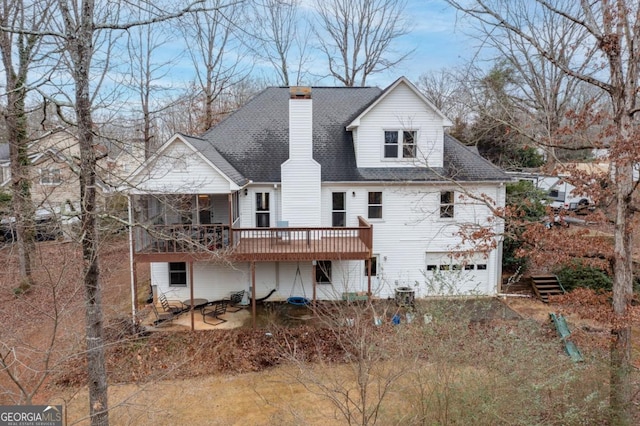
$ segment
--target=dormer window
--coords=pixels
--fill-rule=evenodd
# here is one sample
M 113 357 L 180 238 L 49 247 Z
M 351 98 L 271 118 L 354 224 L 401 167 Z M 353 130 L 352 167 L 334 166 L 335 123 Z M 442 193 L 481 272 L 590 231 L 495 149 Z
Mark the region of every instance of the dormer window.
M 417 150 L 416 146 L 417 138 L 417 131 L 411 130 L 396 130 L 392 131 L 384 131 L 384 159 L 411 159 L 416 158 L 416 154 Z

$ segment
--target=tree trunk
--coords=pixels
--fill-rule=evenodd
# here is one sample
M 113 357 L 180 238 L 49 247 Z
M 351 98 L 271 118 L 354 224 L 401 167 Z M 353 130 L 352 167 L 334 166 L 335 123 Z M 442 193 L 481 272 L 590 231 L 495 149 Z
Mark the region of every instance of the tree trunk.
M 96 219 L 96 157 L 93 144 L 92 108 L 90 90 L 90 74 L 93 51 L 94 23 L 94 0 L 83 0 L 81 6 L 81 14 L 76 25 L 68 8 L 62 8 L 67 29 L 74 34 L 68 38 L 70 53 L 73 59 L 75 88 L 75 109 L 77 121 L 80 153 L 80 192 L 82 233 L 81 240 L 83 259 L 83 274 L 85 290 L 87 365 L 91 426 L 107 426 L 109 422 L 108 412 L 107 375 L 105 360 L 103 332 L 103 319 L 98 254 L 98 225 Z
M 15 219 L 15 227 L 19 258 L 19 265 L 21 277 L 20 290 L 26 290 L 33 284 L 32 275 L 32 254 L 35 249 L 34 209 L 31 196 L 31 166 L 27 149 L 29 142 L 27 132 L 27 120 L 25 110 L 26 86 L 26 76 L 29 63 L 29 59 L 25 49 L 21 49 L 18 53 L 19 57 L 18 72 L 14 71 L 12 60 L 12 39 L 6 32 L 0 39 L 3 62 L 6 78 L 7 106 L 6 118 L 7 134 L 10 150 L 10 160 L 12 199 L 12 206 Z
M 96 219 L 96 196 L 95 153 L 93 149 L 91 125 L 91 111 L 88 90 L 88 75 L 82 75 L 76 87 L 78 91 L 77 101 L 78 126 L 81 163 L 80 169 L 82 236 L 83 270 L 85 290 L 86 316 L 86 333 L 89 397 L 91 421 L 91 425 L 108 425 L 107 375 L 105 361 L 103 331 L 103 320 L 98 258 L 98 229 Z
M 631 401 L 632 389 L 630 377 L 631 367 L 631 328 L 628 322 L 627 313 L 632 294 L 633 273 L 632 254 L 632 240 L 633 232 L 631 224 L 632 214 L 630 207 L 631 190 L 633 186 L 631 165 L 624 164 L 620 166 L 614 166 L 617 190 L 616 207 L 616 222 L 614 236 L 614 265 L 613 306 L 615 321 L 612 332 L 612 337 L 610 351 L 610 398 L 611 424 L 620 425 L 633 425 Z
M 10 93 L 8 97 L 8 106 L 7 123 L 10 146 L 10 164 L 12 180 L 12 204 L 15 221 L 16 240 L 18 248 L 19 264 L 21 278 L 20 289 L 26 291 L 33 284 L 32 275 L 32 254 L 35 249 L 34 209 L 31 194 L 31 182 L 30 163 L 27 150 L 28 140 L 26 126 L 26 116 L 24 108 L 24 100 L 21 96 L 23 89 L 16 92 Z

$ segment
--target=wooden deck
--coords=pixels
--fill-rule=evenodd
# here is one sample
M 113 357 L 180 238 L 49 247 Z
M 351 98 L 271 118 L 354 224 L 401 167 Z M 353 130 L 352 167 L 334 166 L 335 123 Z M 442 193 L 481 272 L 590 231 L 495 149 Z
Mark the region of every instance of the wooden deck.
M 232 251 L 231 255 L 233 259 L 240 261 L 284 261 L 321 260 L 342 259 L 346 260 L 367 259 L 371 257 L 370 251 L 366 244 L 357 237 L 325 237 L 308 241 L 304 240 L 292 240 L 284 242 L 276 238 L 243 238 Z
M 181 225 L 178 232 L 165 226 L 149 226 L 135 230 L 135 245 L 134 255 L 137 261 L 154 261 L 161 262 L 224 259 L 232 261 L 256 261 L 261 262 L 274 261 L 351 260 L 369 259 L 372 254 L 372 245 L 373 235 L 372 226 L 360 217 L 359 227 L 308 228 L 304 227 L 268 228 L 231 228 L 225 225 Z

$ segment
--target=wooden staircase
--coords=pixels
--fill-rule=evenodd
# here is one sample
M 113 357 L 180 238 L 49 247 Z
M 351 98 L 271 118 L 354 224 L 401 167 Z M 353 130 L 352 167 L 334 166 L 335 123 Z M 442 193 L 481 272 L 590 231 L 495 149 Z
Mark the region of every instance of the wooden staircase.
M 537 297 L 543 302 L 548 303 L 549 301 L 549 296 L 556 295 L 564 294 L 565 292 L 558 279 L 555 275 L 548 274 L 546 275 L 535 275 L 531 276 L 532 282 L 532 287 Z

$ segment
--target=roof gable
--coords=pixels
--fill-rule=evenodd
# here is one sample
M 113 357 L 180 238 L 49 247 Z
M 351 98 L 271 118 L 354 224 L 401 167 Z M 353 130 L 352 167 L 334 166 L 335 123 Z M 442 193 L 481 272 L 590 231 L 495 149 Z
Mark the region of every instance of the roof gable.
M 204 142 L 200 139 L 180 134 L 176 134 L 160 147 L 156 153 L 148 159 L 133 172 L 130 179 L 131 184 L 135 187 L 139 186 L 148 189 L 152 186 L 145 182 L 149 180 L 161 180 L 177 170 L 181 177 L 177 179 L 169 177 L 165 179 L 169 182 L 187 184 L 187 180 L 191 183 L 189 191 L 198 192 L 198 187 L 193 185 L 205 185 L 204 178 L 200 177 L 201 182 L 197 181 L 198 177 L 187 171 L 188 168 L 198 164 L 203 164 L 226 181 L 229 189 L 238 189 L 240 185 L 236 180 L 244 181 L 234 168 L 219 155 L 217 157 L 210 152 L 208 157 L 204 155 L 205 146 L 194 146 Z M 178 165 L 184 162 L 184 172 L 180 172 Z M 213 161 L 209 157 L 213 157 Z
M 405 85 L 424 103 L 435 112 L 435 114 L 443 120 L 443 126 L 452 126 L 453 123 L 437 108 L 408 80 L 405 77 L 401 77 L 384 90 L 382 94 L 353 120 L 346 126 L 347 130 L 352 130 L 360 125 L 360 120 L 379 104 L 392 92 L 400 85 Z

